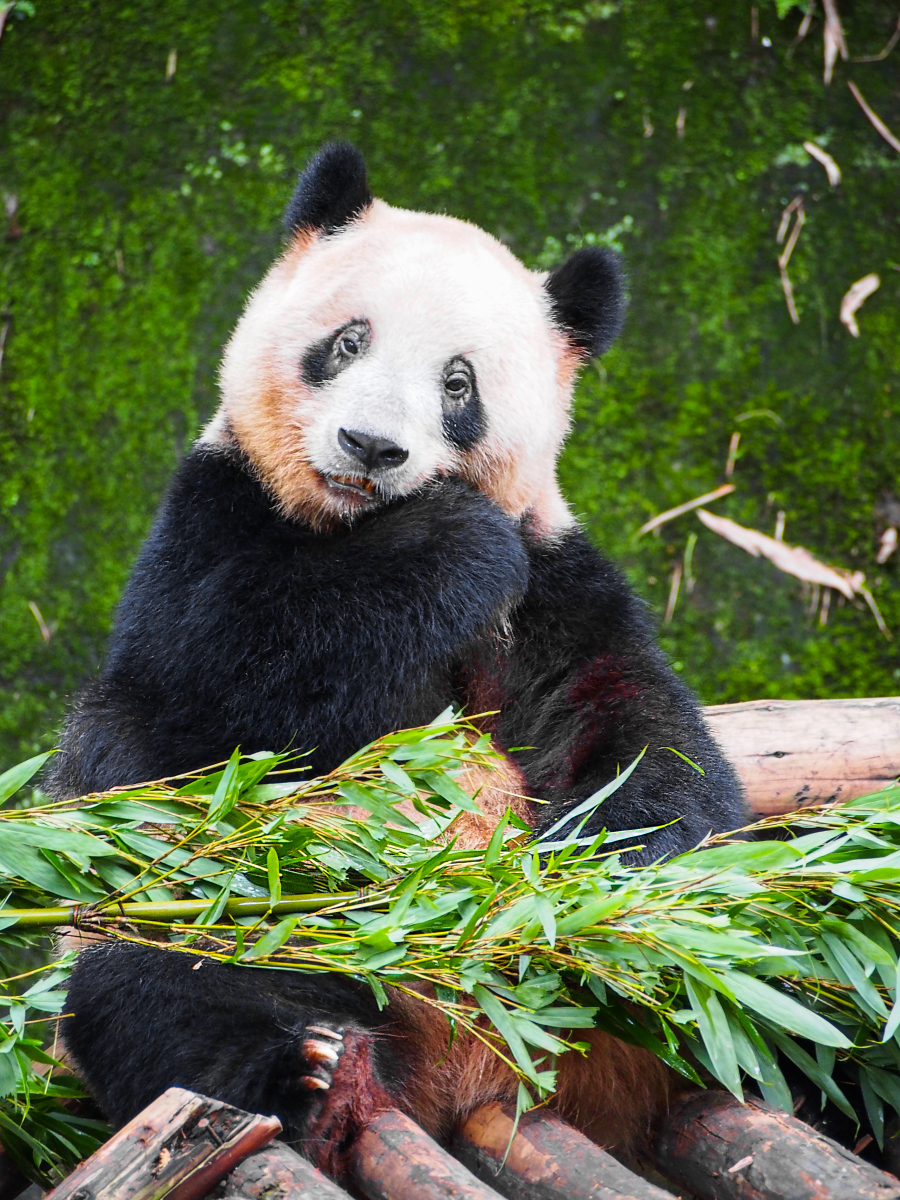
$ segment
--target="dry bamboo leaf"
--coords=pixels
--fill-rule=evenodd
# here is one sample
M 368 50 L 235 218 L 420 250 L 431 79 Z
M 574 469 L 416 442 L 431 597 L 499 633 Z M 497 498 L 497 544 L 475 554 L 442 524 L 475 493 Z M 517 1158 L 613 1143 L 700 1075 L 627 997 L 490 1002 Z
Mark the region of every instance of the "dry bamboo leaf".
M 681 505 L 665 511 L 654 517 L 643 525 L 638 532 L 639 535 L 652 531 L 667 522 L 704 504 L 731 493 L 735 490 L 735 484 L 726 484 L 710 492 L 702 495 Z
M 677 602 L 682 575 L 682 564 L 680 561 L 675 564 L 672 575 L 667 606 L 664 618 L 664 624 L 669 625 L 672 620 Z
M 884 48 L 878 54 L 870 56 L 865 56 L 853 59 L 854 62 L 863 63 L 875 62 L 884 60 L 892 51 L 900 38 L 900 18 L 898 18 L 897 24 L 893 34 Z
M 879 133 L 896 151 L 900 152 L 900 141 L 870 107 L 853 81 L 848 81 L 848 86 L 858 103 L 873 126 Z
M 42 637 L 45 642 L 49 642 L 52 637 L 52 631 L 46 623 L 40 609 L 35 601 L 29 601 L 28 606 L 39 628 Z
M 825 169 L 831 186 L 835 186 L 841 181 L 841 170 L 831 155 L 822 149 L 812 141 L 804 141 L 803 146 L 807 153 L 822 165 Z
M 807 582 L 838 590 L 849 599 L 853 599 L 856 591 L 864 581 L 864 575 L 858 571 L 851 576 L 819 561 L 803 547 L 794 547 L 755 530 L 742 526 L 727 518 L 718 517 L 701 508 L 697 515 L 707 527 L 755 557 L 763 556 L 770 560 L 777 568 Z
M 824 81 L 826 85 L 830 85 L 838 53 L 843 60 L 847 60 L 848 54 L 846 43 L 840 19 L 837 9 L 836 0 L 823 0 L 825 16 L 824 41 Z
M 875 561 L 880 565 L 886 562 L 890 556 L 894 553 L 897 548 L 898 538 L 898 531 L 896 527 L 891 526 L 886 529 L 882 535 L 879 550 Z
M 843 297 L 840 309 L 840 320 L 854 337 L 859 337 L 859 329 L 855 318 L 855 314 L 869 296 L 875 292 L 880 286 L 880 278 L 877 274 L 871 273 L 854 282 Z

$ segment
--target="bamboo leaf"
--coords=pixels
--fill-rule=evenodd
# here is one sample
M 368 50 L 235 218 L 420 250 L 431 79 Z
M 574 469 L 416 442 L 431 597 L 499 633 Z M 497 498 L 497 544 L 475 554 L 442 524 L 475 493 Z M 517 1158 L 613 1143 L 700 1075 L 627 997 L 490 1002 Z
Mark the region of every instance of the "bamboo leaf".
M 49 751 L 26 760 L 0 774 L 0 804 L 3 804 L 35 776 L 44 764 L 56 751 Z

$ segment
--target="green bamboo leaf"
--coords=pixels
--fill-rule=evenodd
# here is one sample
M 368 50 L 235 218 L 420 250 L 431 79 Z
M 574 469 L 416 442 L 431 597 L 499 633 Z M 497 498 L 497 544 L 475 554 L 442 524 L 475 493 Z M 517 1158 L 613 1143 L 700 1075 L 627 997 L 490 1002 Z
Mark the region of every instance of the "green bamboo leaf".
M 239 747 L 232 754 L 213 795 L 209 808 L 209 821 L 213 824 L 219 821 L 230 812 L 239 798 L 240 792 L 239 766 L 241 757 Z
M 270 902 L 273 906 L 280 901 L 282 892 L 279 857 L 274 847 L 269 848 L 266 861 Z
M 0 804 L 3 804 L 35 776 L 49 757 L 58 752 L 53 750 L 28 759 L 0 774 Z
M 524 1043 L 512 1020 L 509 1012 L 498 998 L 479 983 L 473 986 L 472 995 L 506 1043 L 522 1073 L 540 1088 L 540 1084 L 535 1067 Z
M 273 954 L 285 944 L 292 935 L 299 920 L 299 917 L 287 917 L 277 924 L 254 943 L 246 948 L 241 957 L 241 961 L 250 961 Z
M 743 1100 L 739 1069 L 729 1022 L 717 994 L 697 980 L 685 975 L 685 985 L 697 1022 L 703 1042 L 713 1068 L 713 1072 L 720 1082 L 739 1099 Z
M 739 971 L 723 968 L 718 972 L 739 1002 L 792 1032 L 816 1042 L 842 1049 L 849 1049 L 853 1044 L 845 1035 L 827 1020 L 759 979 Z
M 860 1064 L 858 1072 L 860 1087 L 867 1115 L 876 1141 L 880 1150 L 884 1148 L 884 1107 L 882 1099 L 874 1087 L 866 1065 Z
M 822 939 L 839 965 L 848 981 L 852 985 L 863 1002 L 878 1018 L 888 1019 L 888 1011 L 879 993 L 865 973 L 858 960 L 848 947 L 837 937 L 826 931 Z
M 791 1038 L 771 1027 L 766 1034 L 785 1055 L 799 1067 L 842 1111 L 854 1121 L 858 1120 L 854 1109 L 841 1089 L 834 1081 L 830 1074 L 824 1070 L 816 1061 Z

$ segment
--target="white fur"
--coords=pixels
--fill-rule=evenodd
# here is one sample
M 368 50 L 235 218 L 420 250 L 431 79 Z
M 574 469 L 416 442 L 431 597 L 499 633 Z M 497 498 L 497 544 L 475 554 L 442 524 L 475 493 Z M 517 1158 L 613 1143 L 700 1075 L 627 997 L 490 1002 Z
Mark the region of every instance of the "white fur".
M 299 239 L 252 294 L 227 348 L 221 370 L 222 407 L 204 433 L 204 441 L 220 440 L 229 425 L 262 474 L 284 492 L 285 455 L 292 454 L 323 476 L 359 476 L 365 472 L 338 446 L 338 429 L 357 430 L 393 441 L 410 452 L 405 465 L 385 473 L 379 487 L 386 495 L 401 495 L 439 474 L 454 473 L 470 479 L 516 516 L 531 508 L 546 533 L 573 523 L 555 482 L 556 459 L 568 428 L 574 357 L 553 323 L 541 276 L 528 271 L 504 246 L 479 228 L 448 217 L 410 212 L 375 201 L 364 217 L 334 236 Z M 473 365 L 487 424 L 486 437 L 466 453 L 450 444 L 442 433 L 441 376 L 446 362 L 462 355 Z M 372 333 L 368 351 L 326 383 L 310 388 L 300 378 L 304 351 L 355 317 L 369 321 Z M 279 474 L 266 460 L 269 442 L 258 437 L 260 422 L 275 421 L 291 428 L 278 433 Z M 321 503 L 335 512 L 348 502 L 323 490 Z

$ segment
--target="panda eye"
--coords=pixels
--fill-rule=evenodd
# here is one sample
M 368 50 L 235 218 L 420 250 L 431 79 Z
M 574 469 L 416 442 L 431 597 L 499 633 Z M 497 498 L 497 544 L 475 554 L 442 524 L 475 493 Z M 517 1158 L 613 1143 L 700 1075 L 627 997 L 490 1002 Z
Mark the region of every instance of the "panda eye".
M 367 348 L 370 340 L 370 330 L 368 324 L 362 321 L 356 321 L 344 327 L 334 337 L 331 354 L 332 366 L 331 370 L 335 372 L 362 356 Z
M 452 411 L 461 409 L 468 403 L 474 389 L 474 375 L 470 366 L 465 360 L 457 359 L 448 364 L 445 368 L 442 379 L 442 388 L 444 396 L 445 407 Z

